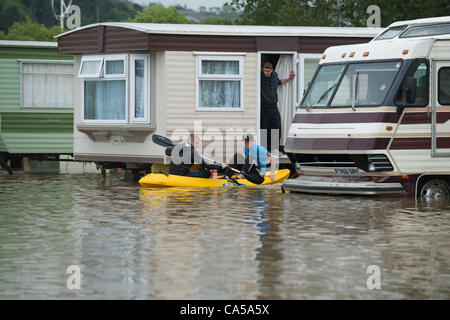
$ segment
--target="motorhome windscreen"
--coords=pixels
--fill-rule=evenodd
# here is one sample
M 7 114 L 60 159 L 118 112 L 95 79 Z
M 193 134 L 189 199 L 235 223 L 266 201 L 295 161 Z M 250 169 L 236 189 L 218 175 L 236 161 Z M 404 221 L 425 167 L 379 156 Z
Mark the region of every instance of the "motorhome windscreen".
M 382 33 L 382 34 L 378 36 L 375 40 L 382 40 L 391 39 L 395 37 L 403 31 L 406 27 L 407 26 L 398 26 L 400 27 L 396 27 L 390 28 Z
M 440 24 L 436 25 L 428 25 L 412 27 L 405 31 L 400 37 L 401 38 L 410 38 L 414 37 L 431 36 L 437 35 L 450 34 L 450 24 Z
M 326 107 L 331 96 L 345 68 L 344 64 L 339 65 L 322 65 L 319 70 L 305 98 L 302 103 L 302 107 L 306 107 L 308 108 L 312 106 L 319 107 Z
M 340 77 L 346 65 L 322 66 L 317 75 L 307 95 L 302 104 L 302 107 L 311 108 L 344 107 L 371 106 L 376 106 L 382 104 L 402 64 L 400 61 L 355 63 L 348 66 L 341 81 Z

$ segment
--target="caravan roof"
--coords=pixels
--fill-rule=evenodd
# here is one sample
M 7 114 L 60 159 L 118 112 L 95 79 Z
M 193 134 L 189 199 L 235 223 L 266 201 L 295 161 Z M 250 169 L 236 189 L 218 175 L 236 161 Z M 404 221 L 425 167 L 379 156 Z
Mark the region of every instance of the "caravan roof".
M 240 25 L 213 25 L 191 24 L 165 24 L 143 23 L 135 23 L 107 22 L 87 25 L 56 36 L 58 38 L 77 31 L 98 26 L 104 26 L 125 28 L 147 33 L 160 34 L 197 35 L 254 36 L 316 36 L 339 37 L 373 37 L 379 34 L 382 29 L 378 28 L 346 27 L 315 27 L 293 26 L 262 26 Z

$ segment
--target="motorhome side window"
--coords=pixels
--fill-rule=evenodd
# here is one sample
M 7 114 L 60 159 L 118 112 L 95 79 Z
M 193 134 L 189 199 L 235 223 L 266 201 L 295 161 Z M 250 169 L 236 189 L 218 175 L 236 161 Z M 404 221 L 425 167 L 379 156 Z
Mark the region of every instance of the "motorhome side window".
M 403 31 L 407 26 L 402 26 L 398 27 L 394 27 L 390 28 L 377 37 L 375 40 L 380 40 L 391 39 L 395 37 Z
M 431 25 L 419 26 L 411 27 L 404 32 L 404 33 L 400 35 L 400 38 L 407 38 L 418 37 L 429 36 L 438 35 L 449 34 L 450 32 L 450 24 L 437 24 L 435 25 Z
M 424 61 L 414 61 L 409 68 L 402 84 L 398 90 L 396 95 L 395 102 L 396 105 L 404 104 L 420 106 L 428 106 L 428 101 L 429 81 L 428 64 Z M 415 82 L 415 97 L 414 101 L 407 101 L 407 83 L 408 79 Z
M 83 56 L 82 58 L 78 77 L 82 79 L 82 114 L 84 122 L 114 123 L 145 122 L 149 121 L 149 55 L 120 54 L 116 55 L 107 55 Z M 130 70 L 128 70 L 128 61 L 130 60 Z
M 438 100 L 441 105 L 450 105 L 450 67 L 444 67 L 440 69 L 439 68 L 438 77 Z
M 197 56 L 197 100 L 196 104 L 197 110 L 241 110 L 243 105 L 243 57 L 239 56 Z

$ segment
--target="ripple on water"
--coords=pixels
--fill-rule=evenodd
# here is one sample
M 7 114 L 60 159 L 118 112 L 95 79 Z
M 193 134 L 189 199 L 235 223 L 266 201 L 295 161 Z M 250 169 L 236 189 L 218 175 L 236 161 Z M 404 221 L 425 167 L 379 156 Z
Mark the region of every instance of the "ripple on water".
M 109 175 L 105 181 L 98 175 L 56 175 L 52 176 L 25 175 L 21 176 L 0 176 L 0 298 L 121 299 L 360 299 L 450 298 L 450 203 L 428 205 L 405 198 L 340 197 L 281 193 L 279 186 L 259 187 L 235 187 L 203 189 L 177 188 L 144 189 L 133 183 L 125 183 L 119 175 Z M 76 292 L 66 289 L 66 268 L 73 264 L 80 265 L 82 273 L 82 289 Z M 367 268 L 372 264 L 381 268 L 382 290 L 371 291 L 366 288 Z

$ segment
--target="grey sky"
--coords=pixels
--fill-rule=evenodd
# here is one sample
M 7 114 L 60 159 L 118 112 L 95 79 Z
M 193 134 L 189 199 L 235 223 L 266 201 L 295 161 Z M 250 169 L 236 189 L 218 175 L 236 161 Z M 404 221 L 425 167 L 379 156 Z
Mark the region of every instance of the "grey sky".
M 189 8 L 197 10 L 201 6 L 203 6 L 207 8 L 216 7 L 221 7 L 227 2 L 231 2 L 231 0 L 131 0 L 131 1 L 142 4 L 146 5 L 151 2 L 158 2 L 165 6 L 165 7 L 172 6 L 179 4 L 183 6 L 185 5 Z

